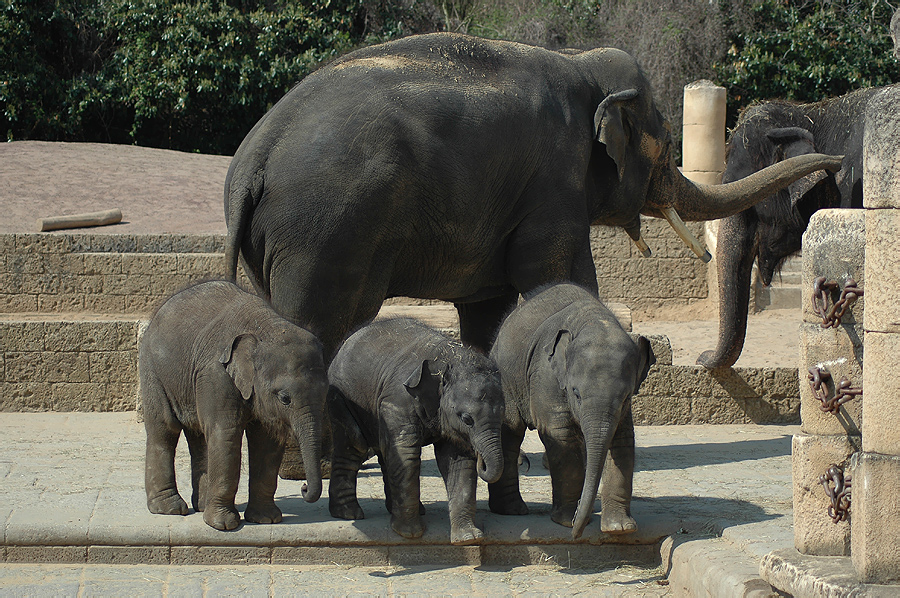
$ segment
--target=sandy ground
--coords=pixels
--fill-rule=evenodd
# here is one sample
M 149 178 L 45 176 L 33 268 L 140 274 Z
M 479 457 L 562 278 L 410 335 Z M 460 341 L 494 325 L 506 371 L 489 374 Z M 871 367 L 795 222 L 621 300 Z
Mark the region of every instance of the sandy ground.
M 96 233 L 224 233 L 223 197 L 224 181 L 231 158 L 121 145 L 20 141 L 0 144 L 0 233 L 35 232 L 37 218 L 74 214 L 118 208 L 123 212 L 123 222 L 115 225 L 81 230 Z M 798 360 L 798 332 L 801 310 L 797 309 L 766 311 L 751 317 L 743 353 L 736 365 L 746 367 L 796 367 Z M 681 322 L 648 320 L 634 323 L 635 332 L 667 335 L 672 341 L 675 364 L 693 364 L 702 351 L 714 348 L 719 323 L 712 320 Z M 452 319 L 452 310 L 444 314 Z

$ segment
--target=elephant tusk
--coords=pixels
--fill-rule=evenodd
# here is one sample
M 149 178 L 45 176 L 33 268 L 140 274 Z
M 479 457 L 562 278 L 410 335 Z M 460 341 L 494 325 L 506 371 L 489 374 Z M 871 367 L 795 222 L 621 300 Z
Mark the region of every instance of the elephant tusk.
M 665 208 L 660 208 L 661 213 L 682 240 L 704 263 L 708 263 L 712 259 L 711 255 L 695 236 L 690 232 L 681 218 L 672 206 Z
M 635 244 L 641 253 L 642 257 L 651 257 L 652 253 L 649 247 L 640 235 L 639 235 L 637 239 L 632 239 Z

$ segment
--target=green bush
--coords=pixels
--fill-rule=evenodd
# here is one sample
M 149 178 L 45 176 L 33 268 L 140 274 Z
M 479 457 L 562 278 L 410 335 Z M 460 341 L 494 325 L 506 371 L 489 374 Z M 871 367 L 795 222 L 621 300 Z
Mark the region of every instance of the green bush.
M 725 58 L 714 66 L 720 83 L 727 88 L 729 96 L 729 120 L 732 124 L 739 110 L 754 100 L 781 99 L 810 102 L 844 94 L 863 87 L 886 85 L 900 80 L 900 67 L 893 57 L 889 26 L 893 11 L 887 4 L 878 0 L 834 0 L 827 2 L 764 0 L 753 5 L 753 26 L 734 35 L 732 45 Z
M 318 0 L 267 7 L 255 2 L 203 0 L 192 2 L 133 0 L 19 2 L 4 0 L 0 22 L 0 124 L 8 138 L 116 142 L 212 153 L 231 154 L 255 122 L 287 91 L 314 68 L 351 48 L 360 6 L 356 1 Z

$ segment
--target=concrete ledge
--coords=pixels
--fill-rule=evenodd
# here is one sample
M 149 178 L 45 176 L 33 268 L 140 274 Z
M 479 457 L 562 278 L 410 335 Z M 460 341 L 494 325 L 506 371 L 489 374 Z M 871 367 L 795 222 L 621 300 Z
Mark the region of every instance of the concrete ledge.
M 792 547 L 774 551 L 764 556 L 760 564 L 760 575 L 776 588 L 797 598 L 855 598 L 861 596 L 868 598 L 894 598 L 900 594 L 900 585 L 881 585 L 860 583 L 850 557 L 827 557 L 803 555 Z

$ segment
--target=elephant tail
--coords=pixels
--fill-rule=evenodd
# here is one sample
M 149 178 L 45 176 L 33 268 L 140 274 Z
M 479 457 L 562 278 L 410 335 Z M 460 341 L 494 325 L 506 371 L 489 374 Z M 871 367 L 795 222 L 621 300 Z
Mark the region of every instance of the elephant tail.
M 248 229 L 253 212 L 263 193 L 263 177 L 262 172 L 258 170 L 249 176 L 242 172 L 241 163 L 236 156 L 227 177 L 225 187 L 225 213 L 227 228 L 227 234 L 225 246 L 225 273 L 228 280 L 236 281 L 237 275 L 237 269 L 241 246 Z

